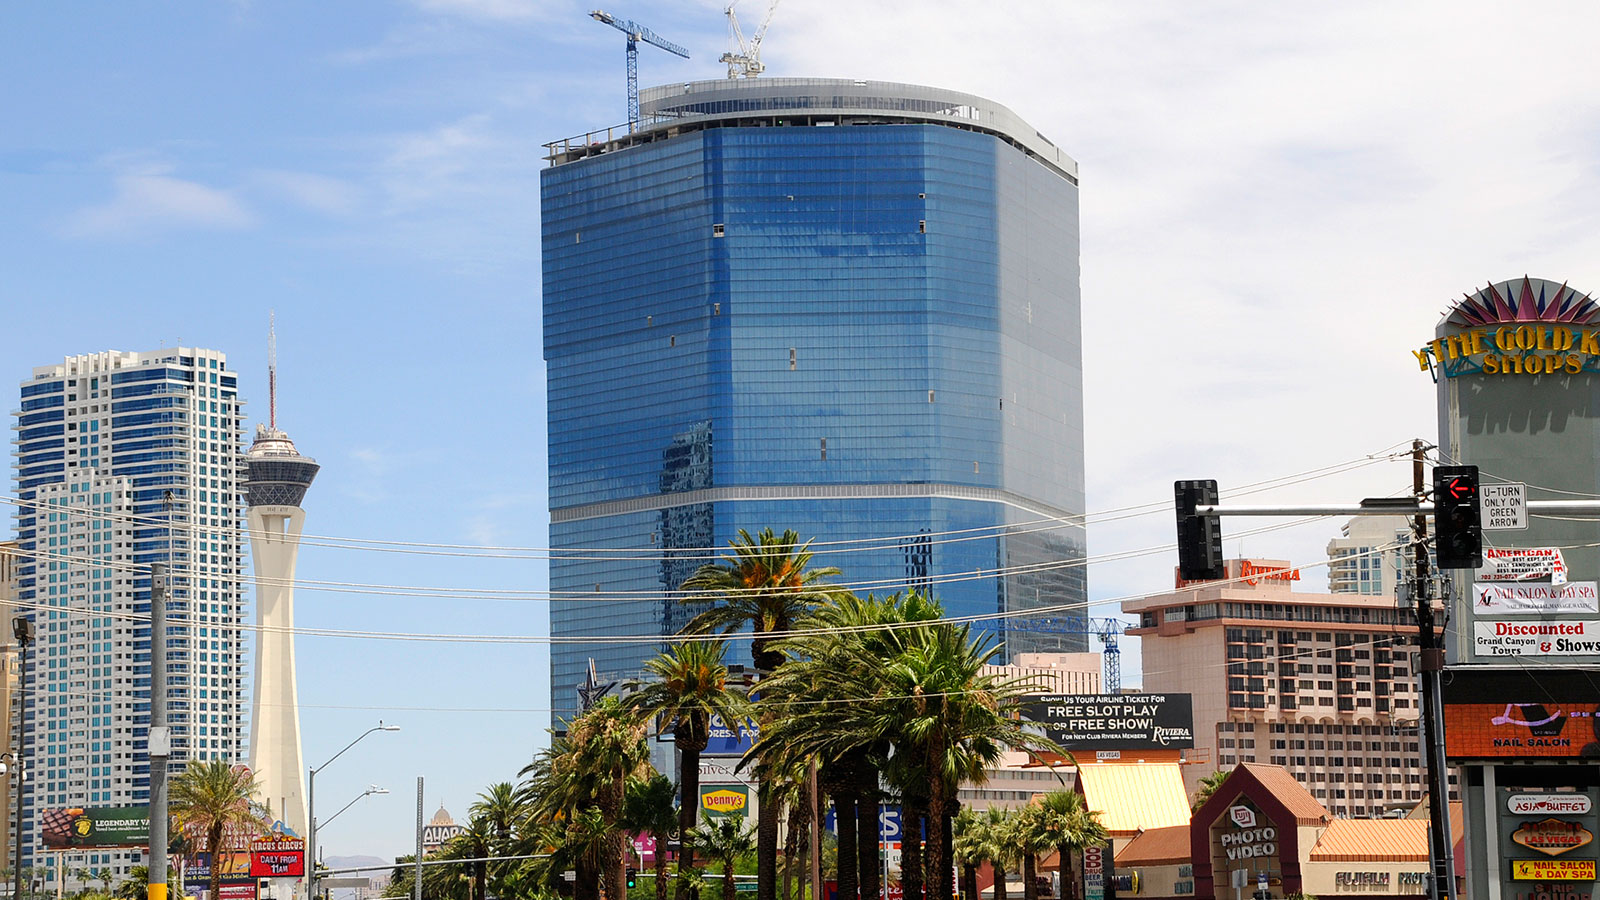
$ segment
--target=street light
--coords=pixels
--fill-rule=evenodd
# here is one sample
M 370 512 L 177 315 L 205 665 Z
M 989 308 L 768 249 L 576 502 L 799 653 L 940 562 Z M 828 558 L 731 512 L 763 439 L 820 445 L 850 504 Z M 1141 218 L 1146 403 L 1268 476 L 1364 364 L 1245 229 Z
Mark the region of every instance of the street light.
M 390 793 L 388 789 L 379 787 L 375 785 L 369 785 L 367 789 L 348 803 L 337 812 L 325 821 L 320 823 L 321 827 L 326 827 L 343 812 L 347 810 L 356 803 L 367 796 L 375 794 L 386 794 Z
M 396 732 L 401 729 L 397 725 L 386 725 L 380 720 L 379 724 L 362 733 L 321 765 L 310 769 L 308 780 L 308 828 L 306 877 L 307 885 L 307 896 L 313 900 L 317 895 L 316 851 L 317 821 L 315 815 L 315 776 L 367 736 L 378 731 Z
M 17 746 L 10 755 L 16 766 L 17 773 L 16 790 L 15 827 L 12 837 L 15 849 L 15 861 L 14 900 L 21 900 L 23 884 L 22 857 L 23 833 L 23 817 L 25 786 L 25 770 L 22 751 L 27 735 L 27 648 L 34 638 L 34 623 L 26 617 L 19 615 L 12 620 L 13 634 L 19 645 L 19 667 L 18 698 L 19 720 L 17 730 Z

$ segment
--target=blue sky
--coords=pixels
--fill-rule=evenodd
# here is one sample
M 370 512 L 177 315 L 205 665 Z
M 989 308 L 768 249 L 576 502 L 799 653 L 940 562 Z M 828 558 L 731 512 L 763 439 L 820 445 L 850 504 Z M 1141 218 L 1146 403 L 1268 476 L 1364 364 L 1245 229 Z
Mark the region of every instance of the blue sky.
M 546 543 L 537 184 L 543 142 L 623 121 L 623 39 L 576 3 L 533 0 L 6 4 L 0 19 L 0 359 L 14 381 L 68 353 L 197 344 L 227 351 L 255 420 L 264 418 L 267 310 L 277 310 L 281 425 L 325 467 L 307 502 L 309 533 L 403 541 L 540 546 Z M 1353 3 L 1321 8 L 1235 3 L 1021 3 L 784 1 L 765 45 L 769 74 L 871 78 L 941 85 L 1008 104 L 1081 162 L 1090 509 L 1169 499 L 1172 478 L 1214 476 L 1226 487 L 1350 460 L 1433 431 L 1431 386 L 1410 359 L 1451 297 L 1524 272 L 1599 290 L 1600 107 L 1588 4 L 1541 4 L 1536 15 L 1487 3 Z M 512 777 L 544 734 L 548 687 L 542 648 L 305 638 L 298 641 L 306 759 L 315 765 L 380 717 L 405 730 L 371 737 L 318 779 L 326 811 L 375 782 L 395 793 L 364 800 L 323 835 L 327 853 L 393 855 L 409 848 L 415 776 L 428 777 L 428 815 L 442 799 L 458 816 L 486 782 Z M 301 591 L 296 616 L 305 627 L 529 635 L 546 630 L 543 603 L 423 600 Z M 328 581 L 532 589 L 546 586 L 542 564 L 310 548 L 302 552 L 300 576 Z M 727 37 L 720 3 L 683 1 L 607 6 L 690 48 L 691 61 L 643 48 L 643 84 L 719 77 Z M 1405 468 L 1389 463 L 1293 486 L 1272 500 L 1341 500 L 1386 493 L 1409 482 Z M 1092 594 L 1109 599 L 1171 584 L 1169 555 L 1094 566 Z M 1171 516 L 1161 513 L 1091 529 L 1091 551 L 1105 553 L 1170 543 Z M 1255 556 L 1319 559 L 1335 522 L 1247 540 Z

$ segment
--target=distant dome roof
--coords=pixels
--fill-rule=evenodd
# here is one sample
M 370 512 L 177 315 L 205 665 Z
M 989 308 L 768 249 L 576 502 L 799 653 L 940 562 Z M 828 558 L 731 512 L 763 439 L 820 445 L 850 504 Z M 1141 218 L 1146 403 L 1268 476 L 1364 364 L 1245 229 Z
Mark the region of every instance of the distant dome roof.
M 450 826 L 455 824 L 454 820 L 442 805 L 430 820 L 429 825 L 434 826 Z

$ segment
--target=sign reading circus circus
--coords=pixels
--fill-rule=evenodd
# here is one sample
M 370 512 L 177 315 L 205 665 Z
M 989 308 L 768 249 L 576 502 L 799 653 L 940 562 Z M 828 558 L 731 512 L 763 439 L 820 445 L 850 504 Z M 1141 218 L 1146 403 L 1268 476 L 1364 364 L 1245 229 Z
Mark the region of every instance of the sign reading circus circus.
M 1580 295 L 1567 286 L 1525 276 L 1520 283 L 1510 281 L 1487 287 L 1457 303 L 1442 325 L 1455 331 L 1444 333 L 1413 353 L 1421 369 L 1454 378 L 1473 374 L 1513 376 L 1569 375 L 1600 372 L 1600 306 L 1587 294 Z

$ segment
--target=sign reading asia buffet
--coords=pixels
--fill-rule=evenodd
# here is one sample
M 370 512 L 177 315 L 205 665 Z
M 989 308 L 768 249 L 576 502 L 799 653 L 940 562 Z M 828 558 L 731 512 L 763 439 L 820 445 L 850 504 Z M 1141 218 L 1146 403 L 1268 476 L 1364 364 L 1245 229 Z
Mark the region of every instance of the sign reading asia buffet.
M 1194 747 L 1192 700 L 1191 694 L 1129 694 L 1125 695 L 1047 695 L 1031 699 L 1025 713 L 1030 721 L 1043 727 L 1047 737 L 1068 751 L 1110 749 L 1126 750 L 1189 749 Z

